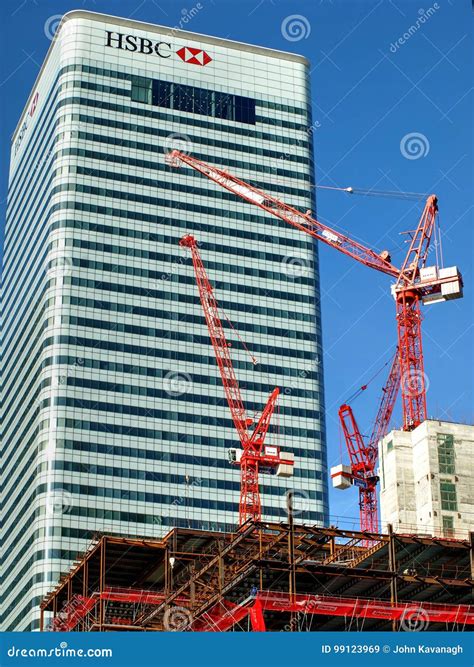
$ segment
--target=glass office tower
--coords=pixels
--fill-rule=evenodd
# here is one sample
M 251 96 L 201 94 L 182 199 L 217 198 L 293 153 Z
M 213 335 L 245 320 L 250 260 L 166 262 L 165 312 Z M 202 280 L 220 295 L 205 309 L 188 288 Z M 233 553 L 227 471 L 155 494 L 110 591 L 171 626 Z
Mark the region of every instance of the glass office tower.
M 281 387 L 280 413 L 274 417 L 280 445 L 295 454 L 295 476 L 287 481 L 267 474 L 261 478 L 264 519 L 284 520 L 287 488 L 296 490 L 297 519 L 320 524 L 327 518 L 326 463 L 317 251 L 311 240 L 230 194 L 190 169 L 173 170 L 163 160 L 168 149 L 177 147 L 240 176 L 304 210 L 312 208 L 312 126 L 307 62 L 300 56 L 153 25 L 76 10 L 64 16 L 13 136 L 3 274 L 2 389 L 3 418 L 2 451 L 3 524 L 2 529 L 2 629 L 25 630 L 38 628 L 38 601 L 97 533 L 159 536 L 174 526 L 219 530 L 234 528 L 238 517 L 239 471 L 228 463 L 227 450 L 238 445 L 199 300 L 190 258 L 177 243 L 185 233 L 195 234 L 219 303 L 259 362 L 255 367 L 229 327 L 237 374 L 250 416 L 258 416 L 274 386 Z

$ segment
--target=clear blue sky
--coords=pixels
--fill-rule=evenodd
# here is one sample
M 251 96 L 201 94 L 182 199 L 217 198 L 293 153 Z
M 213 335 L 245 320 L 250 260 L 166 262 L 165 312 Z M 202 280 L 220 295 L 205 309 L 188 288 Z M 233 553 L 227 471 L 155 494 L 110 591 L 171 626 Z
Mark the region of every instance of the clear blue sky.
M 424 351 L 429 385 L 428 398 L 429 414 L 442 419 L 473 422 L 472 287 L 472 131 L 471 4 L 466 0 L 412 1 L 394 0 L 368 1 L 306 0 L 200 0 L 200 10 L 186 27 L 190 30 L 304 54 L 312 61 L 314 118 L 321 126 L 314 132 L 318 184 L 435 193 L 439 196 L 445 265 L 457 264 L 465 275 L 465 299 L 424 308 Z M 378 370 L 394 348 L 396 337 L 394 305 L 389 292 L 389 279 L 325 247 L 320 251 L 329 457 L 330 466 L 340 460 L 341 437 L 336 415 L 339 404 Z M 7 182 L 10 137 L 51 40 L 46 36 L 56 16 L 78 7 L 173 26 L 198 3 L 166 0 L 5 0 L 1 3 L 3 55 L 1 64 L 0 85 L 3 100 L 1 134 L 2 147 L 1 176 L 2 221 Z M 419 205 L 404 201 L 351 196 L 336 192 L 318 190 L 318 215 L 323 222 L 346 229 L 356 238 L 373 247 L 391 249 L 395 265 L 401 262 L 404 246 L 399 232 L 416 227 L 420 212 Z M 368 432 L 376 412 L 384 371 L 353 406 L 363 431 Z M 331 493 L 331 514 L 357 517 L 356 490 Z M 401 140 L 414 132 L 422 135 L 418 159 L 407 159 L 401 149 Z M 305 34 L 290 31 L 291 42 L 282 35 L 282 21 L 296 13 Z M 402 45 L 397 42 L 429 9 L 430 14 Z M 395 423 L 400 423 L 400 405 L 396 408 Z

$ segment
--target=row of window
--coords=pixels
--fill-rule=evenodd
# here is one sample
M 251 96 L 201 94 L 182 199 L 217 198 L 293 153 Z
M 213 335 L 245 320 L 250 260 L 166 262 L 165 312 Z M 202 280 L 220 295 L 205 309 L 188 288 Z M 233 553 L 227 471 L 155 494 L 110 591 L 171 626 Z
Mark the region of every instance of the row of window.
M 121 499 L 139 502 L 155 503 L 169 506 L 169 512 L 176 510 L 175 495 L 139 492 L 126 489 L 119 489 L 116 497 L 115 494 L 116 490 L 110 487 L 96 487 L 89 485 L 62 483 L 52 483 L 52 491 L 57 488 L 64 492 L 76 494 L 82 498 L 89 496 L 108 498 L 117 497 Z M 74 506 L 68 508 L 67 515 L 75 516 L 152 525 L 156 525 L 156 513 L 147 514 L 94 507 Z M 230 501 L 214 500 L 206 498 L 197 498 L 187 497 L 187 506 L 205 510 L 223 511 L 231 513 L 235 512 L 235 503 Z M 280 503 L 276 506 L 262 506 L 262 515 L 277 516 L 282 519 L 286 517 L 286 507 L 284 503 Z M 322 519 L 321 513 L 309 510 L 302 512 L 301 520 L 314 522 Z M 171 513 L 170 515 L 162 515 L 162 520 L 166 520 L 167 525 L 176 517 Z M 46 484 L 38 486 L 36 493 L 38 495 L 46 491 Z M 39 508 L 38 515 L 44 514 L 47 508 L 43 506 Z
M 456 488 L 455 483 L 450 480 L 446 479 L 440 479 L 440 487 L 441 509 L 448 511 L 457 511 L 457 507 Z
M 164 121 L 175 125 L 177 121 L 184 124 L 186 131 L 186 137 L 193 141 L 193 147 L 199 144 L 208 145 L 240 151 L 249 152 L 249 146 L 227 142 L 220 139 L 213 139 L 201 133 L 194 135 L 189 135 L 189 126 L 218 132 L 222 131 L 223 127 L 215 124 L 205 123 L 206 126 L 211 125 L 211 127 L 202 128 L 203 122 L 187 122 L 192 119 L 172 115 L 152 112 L 137 114 L 138 109 L 132 109 L 104 101 L 81 98 L 71 97 L 65 98 L 58 104 L 58 109 L 70 103 L 123 113 L 125 115 L 140 115 L 145 117 L 142 124 L 132 123 L 112 118 L 72 114 L 75 137 L 77 134 L 77 126 L 86 123 L 148 135 L 169 137 L 170 130 L 161 130 L 150 123 L 151 118 L 158 121 L 157 125 L 161 126 Z M 247 130 L 239 133 L 234 126 L 231 133 L 251 141 L 257 139 L 270 142 L 285 144 L 286 147 L 278 151 L 257 153 L 283 161 L 287 160 L 291 161 L 296 148 L 309 150 L 310 145 L 307 139 L 308 135 L 305 130 L 303 139 L 268 133 Z M 313 156 L 309 154 L 294 161 L 313 166 Z M 58 120 L 58 125 L 62 124 L 64 116 Z M 279 123 L 268 119 L 261 119 L 270 122 Z
M 186 443 L 190 449 L 216 447 L 224 452 L 228 449 L 235 446 L 235 440 L 231 438 L 223 438 L 201 435 L 197 432 L 172 432 L 160 430 L 129 428 L 118 425 L 102 425 L 98 423 L 80 422 L 87 425 L 87 430 L 105 433 L 112 433 L 118 436 L 153 439 L 158 442 L 166 442 L 170 449 L 164 450 L 157 450 L 151 447 L 143 448 L 130 447 L 125 444 L 117 445 L 59 439 L 55 442 L 58 450 L 62 448 L 80 452 L 118 456 L 123 456 L 160 462 L 165 462 L 177 464 L 196 465 L 196 455 L 178 453 L 175 449 L 175 443 Z M 322 460 L 322 453 L 318 450 L 285 445 L 285 449 L 301 459 Z M 229 463 L 223 458 L 218 458 L 199 455 L 199 465 L 221 468 L 229 470 Z M 50 444 L 49 440 L 40 442 L 18 475 L 18 480 L 22 479 L 39 453 L 45 450 Z M 323 480 L 323 473 L 301 465 L 294 472 L 295 477 Z M 25 449 L 15 463 L 16 470 L 25 456 Z M 19 497 L 22 497 L 28 487 L 33 480 L 31 476 Z M 71 419 L 67 424 L 68 428 L 73 428 Z M 264 486 L 263 491 L 270 494 L 271 491 Z M 41 428 L 46 428 L 45 422 L 41 422 Z M 2 492 L 6 485 L 2 483 Z
M 92 220 L 63 219 L 55 221 L 50 228 L 52 232 L 57 229 L 70 228 L 106 234 L 115 234 L 120 236 L 153 242 L 168 241 L 174 237 L 139 229 L 132 226 L 122 227 L 116 224 L 112 226 L 97 223 L 95 215 Z M 302 241 L 297 237 L 289 239 L 275 235 L 270 237 L 266 235 L 253 231 L 251 227 L 244 229 L 231 226 L 224 227 L 206 222 L 198 222 L 198 229 L 207 233 L 218 233 L 223 236 L 227 236 L 244 240 L 250 245 L 250 241 L 265 242 L 270 245 L 274 243 L 283 246 L 287 246 L 297 253 L 301 249 L 307 251 L 312 247 L 313 241 Z M 190 220 L 183 220 L 173 216 L 172 220 L 155 218 L 154 223 L 168 224 L 173 230 L 189 231 Z M 248 274 L 263 278 L 275 279 L 275 275 L 271 272 L 267 274 Z M 301 280 L 303 284 L 311 284 L 303 275 Z M 232 243 L 232 251 L 238 247 Z M 217 247 L 208 242 L 208 247 Z M 142 221 L 150 222 L 148 218 Z
M 202 324 L 204 318 L 175 310 L 172 314 L 168 309 L 163 310 L 124 303 L 85 298 L 65 295 L 61 298 L 53 297 L 46 302 L 46 307 L 52 307 L 59 306 L 60 301 L 64 304 L 99 310 L 107 310 L 111 312 L 123 313 L 142 317 L 179 320 L 184 323 Z M 251 309 L 252 314 L 270 318 L 277 318 L 310 323 L 314 323 L 314 315 L 291 310 L 259 306 L 252 304 Z M 245 314 L 249 312 L 250 305 L 238 301 L 230 302 L 221 298 L 220 303 L 221 309 L 238 311 Z M 185 304 L 195 305 L 198 301 L 198 295 L 178 294 L 169 300 Z M 51 260 L 51 266 L 62 266 L 59 259 Z M 240 323 L 236 321 L 234 325 L 240 330 Z M 131 268 L 124 265 L 125 269 Z
M 179 493 L 186 493 L 185 488 L 223 489 L 236 492 L 240 491 L 240 482 L 233 480 L 214 477 L 209 478 L 198 476 L 191 476 L 187 474 L 168 473 L 155 470 L 147 470 L 135 469 L 125 466 L 109 466 L 92 463 L 58 460 L 54 460 L 52 469 L 74 473 L 109 476 L 125 479 L 140 480 L 158 483 L 182 485 L 183 489 Z M 132 501 L 156 502 L 153 498 L 155 494 L 138 492 L 141 497 L 129 497 L 125 494 L 132 492 L 128 486 L 126 488 L 106 487 L 105 498 L 129 499 Z M 261 485 L 260 492 L 281 498 L 286 492 L 280 488 L 265 486 L 266 492 Z M 315 500 L 322 500 L 323 495 L 320 491 L 305 490 L 305 497 Z M 48 464 L 44 463 L 37 467 L 38 472 L 45 469 Z M 203 465 L 197 456 L 194 464 Z M 199 498 L 196 498 L 196 506 L 199 507 Z
M 75 155 L 93 159 L 105 160 L 138 167 L 143 167 L 149 169 L 165 170 L 166 167 L 155 161 L 136 158 L 126 155 L 106 154 L 102 152 L 88 150 L 83 148 L 73 147 L 70 147 L 59 150 L 57 156 L 68 155 Z M 284 161 L 280 160 L 269 165 L 253 162 L 251 166 L 252 171 L 258 172 L 267 175 L 269 173 L 276 178 L 291 178 L 305 181 L 309 184 L 311 180 L 310 174 L 303 171 L 286 169 Z M 249 169 L 249 163 L 241 160 L 231 158 L 226 156 L 225 159 L 216 155 L 209 155 L 193 151 L 193 156 L 201 160 L 212 163 L 217 166 L 225 167 L 228 169 L 234 168 L 239 169 Z M 79 116 L 83 122 L 94 122 L 94 117 L 90 116 Z M 270 183 L 265 183 L 265 189 L 276 191 L 276 187 Z M 286 186 L 282 192 L 288 192 Z M 72 114 L 73 120 L 76 116 Z
M 7 378 L 4 384 L 5 400 L 7 396 L 12 396 L 9 405 L 3 404 L 4 411 L 4 415 L 11 415 L 12 421 L 17 415 L 17 411 L 11 408 L 16 404 L 22 404 L 25 398 L 35 385 L 36 377 L 33 377 L 28 387 L 24 388 L 26 379 L 35 367 L 41 355 L 41 347 L 37 347 L 38 340 L 38 336 L 34 336 L 32 332 L 41 331 L 40 325 L 43 319 L 45 309 L 42 300 L 45 290 L 42 290 L 42 293 L 33 295 L 38 302 L 32 315 L 23 326 L 21 332 L 16 331 L 19 335 L 11 354 L 16 356 L 12 359 L 5 357 L 2 360 L 2 367 Z M 28 369 L 19 385 L 21 387 L 22 395 L 12 391 L 12 386 L 18 382 L 22 372 L 28 365 Z M 4 433 L 7 432 L 8 426 L 4 419 L 3 423 L 4 429 Z M 15 368 L 15 373 L 7 372 L 11 362 L 11 368 Z M 37 311 L 36 319 L 30 319 L 35 316 Z
M 45 410 L 51 406 L 76 408 L 82 410 L 94 412 L 100 412 L 153 419 L 190 423 L 201 426 L 212 426 L 233 429 L 233 423 L 231 419 L 226 417 L 217 417 L 206 414 L 192 414 L 137 405 L 124 404 L 108 401 L 99 401 L 63 396 L 54 396 L 50 398 L 45 398 L 40 401 L 40 409 Z M 319 431 L 285 425 L 280 425 L 280 434 L 294 437 L 314 439 L 319 436 Z M 317 409 L 311 412 L 311 419 L 315 421 L 320 420 L 320 413 Z M 58 428 L 65 426 L 65 418 L 57 418 L 57 424 Z
M 177 340 L 192 342 L 196 339 L 193 334 L 186 334 L 181 331 L 127 324 L 122 322 L 110 322 L 99 319 L 62 315 L 59 323 L 53 316 L 44 321 L 44 329 L 61 324 L 65 325 L 92 328 L 111 331 L 117 334 L 127 334 L 165 339 L 170 341 Z M 239 326 L 240 330 L 247 331 L 251 333 L 306 341 L 310 338 L 307 333 L 293 328 L 286 330 L 259 324 L 241 322 Z M 273 373 L 279 373 L 286 376 L 301 376 L 298 369 L 283 369 L 278 366 L 262 365 L 262 372 Z M 178 316 L 168 312 L 168 319 L 178 321 Z
M 130 97 L 130 91 L 126 88 L 122 88 L 115 86 L 110 86 L 106 84 L 94 83 L 88 81 L 76 80 L 69 80 L 59 85 L 57 90 L 58 94 L 67 90 L 79 88 L 86 90 L 91 90 L 97 92 L 105 93 L 105 95 L 116 95 L 126 97 Z
M 216 447 L 224 452 L 230 448 L 235 447 L 235 439 L 227 438 L 212 437 L 192 432 L 180 433 L 176 432 L 160 431 L 159 442 L 166 442 L 170 449 L 160 450 L 149 447 L 139 448 L 122 444 L 104 444 L 93 442 L 68 439 L 56 439 L 56 446 L 58 450 L 62 448 L 76 452 L 96 454 L 102 454 L 114 457 L 126 457 L 142 459 L 149 461 L 169 462 L 173 464 L 196 465 L 196 455 L 176 452 L 176 443 L 186 444 L 190 449 Z M 323 479 L 323 472 L 307 468 L 308 463 L 304 463 L 304 459 L 322 461 L 322 451 L 290 446 L 285 443 L 285 449 L 303 460 L 294 473 L 296 477 Z M 199 465 L 229 470 L 229 464 L 224 456 L 218 458 L 199 455 Z M 38 446 L 38 454 L 50 445 L 49 441 L 41 441 Z M 262 493 L 274 493 L 273 487 L 268 486 L 263 483 L 261 487 Z M 116 436 L 119 431 L 115 431 Z
M 98 358 L 92 359 L 67 355 L 56 355 L 52 357 L 43 358 L 42 368 L 47 368 L 53 365 L 66 365 L 70 368 L 59 369 L 59 384 L 65 381 L 71 369 L 79 367 L 93 369 L 121 374 L 141 375 L 147 377 L 166 379 L 170 376 L 170 371 L 159 368 L 147 367 L 137 364 L 127 364 Z M 205 374 L 193 373 L 186 374 L 192 381 L 201 384 L 221 387 L 221 380 L 216 376 Z M 252 391 L 268 393 L 274 389 L 270 384 L 254 381 L 245 381 L 245 391 Z M 312 399 L 319 399 L 319 392 L 306 389 L 300 389 L 291 387 L 291 396 Z M 194 363 L 208 363 L 214 366 L 215 362 L 208 356 L 186 354 L 186 361 Z M 141 393 L 145 387 L 136 387 L 136 391 L 130 393 Z M 177 360 L 181 355 L 175 351 L 171 351 Z M 148 395 L 144 390 L 142 395 Z M 255 410 L 260 409 L 256 405 Z
M 112 434 L 133 438 L 148 438 L 159 441 L 162 437 L 163 431 L 157 429 L 153 429 L 141 427 L 136 427 L 126 424 L 106 422 L 95 422 L 87 420 L 68 418 L 58 418 L 56 426 L 59 428 L 66 428 L 82 430 L 89 432 Z M 303 433 L 292 433 L 295 437 L 304 438 L 310 438 L 315 441 L 321 441 L 321 431 L 315 430 L 299 429 Z M 310 451 L 303 448 L 300 452 L 289 443 L 285 443 L 285 447 L 299 456 L 310 456 L 314 458 L 318 457 L 316 451 Z M 40 422 L 38 430 L 49 430 L 51 426 L 49 418 Z M 96 408 L 83 405 L 78 405 L 76 401 L 72 407 L 77 407 L 92 410 Z M 228 440 L 226 446 L 231 447 L 235 446 L 235 441 Z M 225 426 L 233 427 L 229 421 Z M 219 441 L 213 438 L 213 444 Z M 307 450 L 308 454 L 304 454 Z
M 173 245 L 171 252 L 159 252 L 131 246 L 117 245 L 84 239 L 76 236 L 64 238 L 64 247 L 74 247 L 101 253 L 118 254 L 123 256 L 148 260 L 155 263 L 164 263 L 172 266 L 167 273 L 165 269 L 161 274 L 161 280 L 171 280 L 185 284 L 193 284 L 194 280 L 189 276 L 174 274 L 175 269 L 185 264 L 192 265 L 190 257 L 182 254 L 178 247 L 178 239 L 162 236 Z M 243 267 L 233 258 L 225 262 L 213 261 L 206 257 L 206 269 L 215 270 L 218 276 L 221 272 L 232 272 L 232 269 L 247 268 L 247 272 L 236 270 L 237 274 L 268 279 L 290 279 L 285 272 L 290 272 L 287 263 L 289 258 L 278 254 L 238 247 L 234 248 L 225 248 L 219 244 L 205 242 L 205 248 L 206 254 L 217 253 L 236 255 L 242 257 L 254 259 L 264 264 L 275 262 L 280 263 L 280 271 L 267 271 L 250 267 Z M 314 296 L 288 290 L 284 291 L 271 289 L 267 287 L 261 288 L 246 284 L 239 284 L 222 280 L 213 282 L 215 289 L 244 293 L 276 299 L 282 299 L 300 302 L 313 305 L 315 301 Z M 312 260 L 308 258 L 302 259 L 302 270 L 309 276 L 313 274 L 314 269 Z M 59 247 L 60 239 L 56 239 L 50 243 L 48 249 L 53 250 Z M 313 285 L 313 278 L 307 278 L 306 284 Z
M 164 160 L 165 152 L 163 146 L 153 142 L 148 138 L 147 143 L 117 136 L 116 134 L 112 136 L 81 131 L 75 128 L 67 131 L 61 131 L 57 133 L 56 141 L 68 140 L 72 137 L 82 140 L 88 143 L 96 142 L 120 147 L 160 154 Z M 249 161 L 254 156 L 259 156 L 259 159 L 267 158 L 278 160 L 282 158 L 281 152 L 263 148 L 257 145 L 237 144 L 210 137 L 202 137 L 186 134 L 186 140 L 191 140 L 194 146 L 203 146 L 207 151 L 213 148 L 234 151 L 238 154 L 248 154 Z M 174 146 L 169 146 L 170 138 L 170 130 L 153 127 L 144 128 L 139 126 L 133 129 L 125 123 L 121 123 L 124 129 L 129 129 L 134 132 L 160 137 L 168 142 L 168 150 Z M 309 157 L 297 155 L 294 151 L 285 154 L 285 160 L 308 167 L 312 165 Z M 96 125 L 110 126 L 107 119 L 97 119 Z M 193 155 L 197 156 L 194 150 Z
M 151 179 L 141 175 L 133 175 L 127 172 L 112 172 L 90 166 L 86 167 L 78 165 L 67 165 L 52 172 L 54 177 L 72 173 L 86 177 L 101 178 L 111 181 L 125 182 L 145 188 L 177 191 L 199 196 L 208 197 L 225 201 L 233 202 L 237 201 L 235 195 L 223 189 L 216 189 L 212 184 L 210 188 L 200 187 L 209 183 L 194 171 L 190 172 L 196 180 L 196 185 L 189 185 L 177 183 L 169 178 L 169 174 L 162 168 L 164 180 Z M 273 191 L 280 197 L 284 195 L 292 195 L 307 198 L 308 192 L 301 189 L 279 186 L 267 187 L 265 183 L 252 181 L 252 185 L 262 190 Z
M 284 168 L 284 163 L 297 148 L 309 149 L 308 135 L 306 130 L 302 140 L 287 136 L 286 132 L 280 134 L 240 128 L 235 126 L 227 126 L 200 120 L 193 118 L 152 111 L 138 107 L 127 107 L 111 102 L 81 97 L 65 97 L 58 104 L 58 109 L 72 104 L 76 106 L 85 106 L 102 111 L 109 111 L 123 114 L 125 116 L 139 116 L 141 123 L 131 123 L 111 117 L 105 118 L 80 114 L 68 114 L 72 121 L 72 125 L 76 127 L 84 122 L 124 131 L 157 136 L 164 136 L 150 124 L 150 120 L 155 120 L 160 127 L 164 122 L 179 126 L 182 125 L 188 137 L 190 126 L 206 132 L 191 136 L 194 146 L 200 143 L 205 143 L 202 138 L 202 134 L 206 135 L 212 131 L 241 137 L 251 141 L 260 140 L 286 145 L 277 153 L 278 161 L 282 163 L 273 166 Z M 308 155 L 305 160 L 305 164 L 313 165 L 312 155 Z M 67 116 L 61 116 L 57 121 L 58 127 Z M 259 118 L 258 120 L 269 123 L 271 119 Z M 273 122 L 278 125 L 278 121 Z
M 29 509 L 36 498 L 46 492 L 54 492 L 57 488 L 61 493 L 76 494 L 83 500 L 88 496 L 128 500 L 132 503 L 143 502 L 168 506 L 171 514 L 162 516 L 168 525 L 175 517 L 175 512 L 178 504 L 176 495 L 136 491 L 128 488 L 116 489 L 112 486 L 100 487 L 76 483 L 69 483 L 63 481 L 50 484 L 44 483 L 37 486 L 26 503 L 21 513 L 22 514 Z M 98 507 L 68 506 L 65 510 L 66 515 L 137 523 L 156 524 L 156 512 L 149 514 L 114 510 Z M 231 501 L 212 500 L 208 498 L 197 498 L 187 497 L 187 506 L 202 510 L 226 511 L 232 514 L 235 510 L 235 503 Z M 262 514 L 283 518 L 286 516 L 285 503 L 280 503 L 276 505 L 262 507 Z M 321 520 L 321 513 L 305 509 L 303 517 L 306 521 Z M 46 514 L 47 509 L 46 505 L 42 505 L 33 512 L 32 519 Z M 201 530 L 205 529 L 201 526 Z
M 437 434 L 438 458 L 439 470 L 440 474 L 455 474 L 455 460 L 454 437 L 452 434 Z
M 146 213 L 141 210 L 128 210 L 121 206 L 117 208 L 91 203 L 91 197 L 86 197 L 84 201 L 79 201 L 75 198 L 68 201 L 61 201 L 51 207 L 50 214 L 61 210 L 68 209 L 107 216 L 108 218 L 112 216 L 156 224 L 164 224 L 167 220 L 167 216 Z M 139 202 L 156 207 L 160 206 L 167 209 L 176 210 L 193 213 L 204 217 L 215 216 L 222 220 L 239 220 L 256 224 L 260 223 L 264 226 L 269 222 L 262 216 L 254 215 L 230 209 L 221 209 L 192 203 L 161 198 L 153 198 L 147 197 L 147 201 Z M 110 190 L 103 188 L 95 188 L 88 186 L 82 186 L 79 190 L 74 183 L 66 183 L 55 188 L 51 194 L 65 191 L 80 192 L 105 198 L 115 197 L 122 200 L 136 201 L 135 195 L 115 190 Z M 220 227 L 216 227 L 216 231 L 220 231 Z M 230 224 L 227 221 L 220 224 Z M 169 218 L 167 223 L 171 224 Z M 190 224 L 188 220 L 188 230 Z
M 256 121 L 255 108 L 255 99 L 201 88 L 193 86 L 168 82 L 144 77 L 132 76 L 131 81 L 131 100 L 133 101 L 169 109 L 255 125 Z
M 56 102 L 57 104 L 56 87 L 59 78 L 59 74 L 52 83 L 48 91 L 44 96 L 44 104 L 41 104 L 36 111 L 36 123 L 35 130 L 26 145 L 26 147 L 15 167 L 15 170 L 9 183 L 8 195 L 10 200 L 7 205 L 7 212 L 9 209 L 10 203 L 18 198 L 18 188 L 24 185 L 36 185 L 35 179 L 30 178 L 32 170 L 39 165 L 39 169 L 43 168 L 44 161 L 38 161 L 38 151 L 51 150 L 48 145 L 53 133 L 52 130 L 57 125 Z
M 93 61 L 86 61 L 82 64 L 76 63 L 62 67 L 59 73 L 60 76 L 66 73 L 74 71 L 79 71 L 84 73 L 113 78 L 126 81 L 130 80 L 133 75 L 127 72 L 121 72 L 116 70 L 108 69 L 90 64 Z M 281 104 L 275 102 L 257 99 L 256 104 L 261 107 L 293 114 L 306 116 L 308 112 L 306 109 L 285 104 Z
M 132 295 L 143 298 L 162 299 L 173 301 L 181 300 L 177 291 L 162 290 L 116 282 L 112 283 L 73 276 L 64 276 L 63 284 L 94 289 L 107 292 Z M 255 296 L 262 296 L 262 289 L 248 284 L 232 283 L 217 280 L 212 282 L 216 290 L 248 294 Z M 312 305 L 314 304 L 314 297 L 306 294 L 291 292 L 282 293 L 278 290 L 264 289 L 263 296 L 268 298 L 281 299 Z M 170 289 L 176 284 L 191 285 L 194 281 L 190 276 L 180 275 L 175 272 L 178 262 L 167 272 L 162 272 L 159 280 L 155 284 L 165 286 L 169 285 Z M 219 273 L 233 267 L 220 262 L 206 261 L 206 267 L 214 269 Z M 53 277 L 47 282 L 47 288 L 53 288 L 57 278 Z M 248 267 L 254 276 L 256 270 Z M 261 271 L 261 273 L 270 274 L 274 272 Z M 90 250 L 97 245 L 92 242 Z M 268 274 L 260 277 L 271 278 Z M 308 353 L 300 355 L 306 358 Z M 281 352 L 286 355 L 285 350 Z
M 161 399 L 165 401 L 184 402 L 200 405 L 223 407 L 223 396 L 213 396 L 206 393 L 191 393 L 191 383 L 188 388 L 188 374 L 180 375 L 171 371 L 157 371 L 157 375 L 163 375 L 163 389 L 140 385 L 133 385 L 118 381 L 110 382 L 103 380 L 96 380 L 68 375 L 67 369 L 66 373 L 58 378 L 60 387 L 71 387 L 94 390 L 104 396 L 106 392 L 110 394 L 121 394 Z M 279 410 L 282 416 L 292 416 L 310 420 L 317 413 L 315 410 L 288 406 L 283 400 Z M 263 408 L 262 403 L 248 400 L 246 405 L 249 412 L 257 412 Z M 41 383 L 40 388 L 45 389 L 58 381 L 46 377 Z M 190 415 L 189 421 L 200 423 L 201 415 Z M 173 415 L 177 413 L 159 410 L 159 414 L 165 419 L 170 418 L 164 415 Z M 89 395 L 88 391 L 81 395 Z M 146 409 L 143 415 L 146 416 Z
M 212 366 L 215 364 L 215 358 L 210 355 L 204 355 L 185 352 L 180 350 L 181 345 L 173 345 L 169 347 L 157 346 L 149 347 L 100 338 L 63 335 L 58 334 L 45 339 L 42 350 L 50 346 L 64 345 L 78 347 L 90 348 L 96 351 L 101 350 L 131 354 L 153 358 L 192 363 L 205 363 Z M 303 371 L 295 371 L 295 369 L 282 366 L 259 365 L 259 369 L 262 374 L 281 374 L 316 380 L 320 379 L 316 363 L 308 358 L 308 353 L 301 350 L 288 349 L 284 351 L 280 348 L 271 347 L 257 343 L 252 343 L 252 352 L 257 353 L 267 354 L 273 351 L 279 356 L 284 353 L 288 357 L 306 358 L 308 362 L 308 368 Z M 170 331 L 167 338 L 174 341 L 184 341 L 209 346 L 209 337 Z M 248 369 L 248 362 L 235 358 L 233 362 L 235 368 Z M 251 382 L 244 385 L 249 389 L 261 390 L 257 387 L 270 387 Z M 293 389 L 294 383 L 291 383 L 292 395 L 299 396 L 298 392 Z M 311 391 L 310 395 L 304 394 L 303 397 L 316 398 Z M 212 384 L 213 380 L 210 376 L 209 380 Z

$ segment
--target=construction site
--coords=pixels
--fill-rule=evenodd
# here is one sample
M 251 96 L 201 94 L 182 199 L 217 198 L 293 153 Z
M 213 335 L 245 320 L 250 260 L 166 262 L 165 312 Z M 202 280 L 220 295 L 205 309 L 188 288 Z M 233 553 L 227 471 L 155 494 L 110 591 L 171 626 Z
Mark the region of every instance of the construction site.
M 349 460 L 331 469 L 333 487 L 345 490 L 356 486 L 359 496 L 360 530 L 299 524 L 294 517 L 292 492 L 288 492 L 286 521 L 270 524 L 262 518 L 259 475 L 270 474 L 291 479 L 295 462 L 294 454 L 266 441 L 280 392 L 276 386 L 255 423 L 247 414 L 221 318 L 220 309 L 199 250 L 199 240 L 188 234 L 179 243 L 191 255 L 199 297 L 240 447 L 228 451 L 229 464 L 240 467 L 240 498 L 237 529 L 230 533 L 174 528 L 160 539 L 100 534 L 41 603 L 41 631 L 227 631 L 426 630 L 468 630 L 473 628 L 474 538 L 472 531 L 472 459 L 467 450 L 474 437 L 472 426 L 430 421 L 427 410 L 420 305 L 462 298 L 462 277 L 456 266 L 427 265 L 431 242 L 436 238 L 437 196 L 429 195 L 416 229 L 410 233 L 408 251 L 400 269 L 393 265 L 389 252 L 377 253 L 314 219 L 310 211 L 302 212 L 234 176 L 175 149 L 166 156 L 169 167 L 189 167 L 241 199 L 366 266 L 390 276 L 396 309 L 397 344 L 370 438 L 363 437 L 350 404 L 344 403 L 338 411 Z M 390 432 L 392 412 L 401 389 L 403 429 Z
M 290 522 L 277 524 L 249 521 L 233 534 L 173 529 L 161 541 L 104 536 L 97 539 L 41 604 L 41 629 L 56 631 L 250 631 L 405 630 L 471 630 L 474 624 L 474 610 L 471 605 L 473 578 L 473 534 L 468 541 L 392 534 L 382 535 L 293 524 L 290 513 Z M 46 614 L 52 619 L 46 624 Z

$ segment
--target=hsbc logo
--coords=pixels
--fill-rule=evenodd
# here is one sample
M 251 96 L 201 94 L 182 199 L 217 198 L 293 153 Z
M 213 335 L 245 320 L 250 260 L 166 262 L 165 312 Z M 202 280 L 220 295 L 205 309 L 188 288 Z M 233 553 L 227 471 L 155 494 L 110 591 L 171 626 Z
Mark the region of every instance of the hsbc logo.
M 186 63 L 204 66 L 211 62 L 212 58 L 204 50 L 192 47 L 183 47 L 177 51 L 177 55 Z
M 106 46 L 120 49 L 132 52 L 138 52 L 144 54 L 153 54 L 162 58 L 169 58 L 171 55 L 171 44 L 163 41 L 158 41 L 154 42 L 148 39 L 131 35 L 126 35 L 109 31 L 106 31 Z
M 28 128 L 29 124 L 29 118 L 33 116 L 36 110 L 38 103 L 39 95 L 38 90 L 32 99 L 28 113 L 19 131 L 14 147 L 14 155 L 16 155 L 19 149 Z
M 106 31 L 106 47 L 115 48 L 131 52 L 136 52 L 148 55 L 153 55 L 166 59 L 171 57 L 173 52 L 171 43 L 163 41 L 153 41 L 149 39 L 110 31 Z M 211 62 L 212 58 L 203 50 L 198 48 L 185 46 L 179 49 L 176 54 L 182 61 L 189 64 L 204 66 Z

